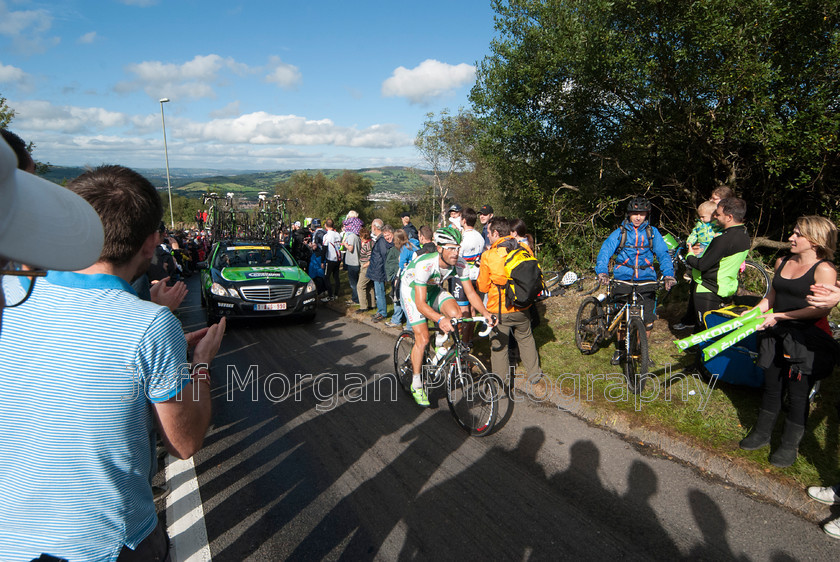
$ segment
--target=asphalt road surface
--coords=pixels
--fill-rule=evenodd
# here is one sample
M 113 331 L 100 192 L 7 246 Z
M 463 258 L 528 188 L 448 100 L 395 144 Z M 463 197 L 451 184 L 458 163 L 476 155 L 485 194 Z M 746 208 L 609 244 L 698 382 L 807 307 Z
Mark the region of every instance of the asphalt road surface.
M 505 426 L 488 438 L 470 438 L 454 424 L 443 396 L 432 396 L 432 409 L 419 409 L 387 374 L 392 372 L 393 337 L 323 308 L 311 324 L 285 320 L 231 322 L 214 366 L 214 421 L 203 448 L 194 458 L 210 553 L 216 560 L 429 559 L 522 560 L 592 559 L 833 560 L 840 558 L 840 542 L 824 535 L 817 525 L 701 475 L 694 469 L 640 450 L 614 433 L 594 427 L 558 409 L 526 399 L 505 404 L 510 414 Z M 199 307 L 195 277 L 181 317 L 188 330 L 203 326 L 203 312 Z M 179 560 L 195 553 L 178 550 Z

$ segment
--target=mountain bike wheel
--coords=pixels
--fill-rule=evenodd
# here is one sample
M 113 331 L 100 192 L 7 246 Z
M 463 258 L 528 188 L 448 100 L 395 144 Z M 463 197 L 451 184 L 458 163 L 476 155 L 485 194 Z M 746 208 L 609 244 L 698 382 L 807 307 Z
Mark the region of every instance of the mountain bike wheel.
M 769 291 L 770 285 L 770 276 L 762 265 L 747 259 L 738 275 L 738 287 L 736 295 L 739 304 L 743 304 L 753 306 L 766 296 Z
M 640 318 L 636 317 L 630 319 L 626 335 L 624 370 L 629 390 L 635 394 L 642 393 L 649 369 L 648 340 L 644 324 Z
M 552 271 L 548 270 L 543 272 L 544 290 L 548 292 L 552 292 L 560 288 L 560 285 L 563 274 L 563 272 L 557 271 Z
M 395 375 L 400 384 L 406 392 L 410 394 L 411 390 L 413 371 L 411 360 L 411 353 L 415 343 L 414 334 L 411 332 L 402 332 L 397 339 L 394 348 L 394 359 Z
M 482 363 L 474 356 L 468 354 L 461 356 L 459 370 L 457 356 L 450 359 L 443 367 L 447 375 L 447 403 L 454 418 L 459 425 L 472 436 L 479 437 L 489 435 L 495 425 L 503 383 L 495 374 L 490 374 Z
M 595 297 L 586 297 L 582 302 L 578 311 L 575 323 L 575 342 L 580 352 L 585 355 L 595 354 L 599 350 L 601 342 L 606 331 L 603 306 L 601 302 Z
M 584 273 L 583 273 L 577 282 L 577 289 L 580 294 L 584 296 L 592 294 L 600 288 L 601 284 L 593 269 Z

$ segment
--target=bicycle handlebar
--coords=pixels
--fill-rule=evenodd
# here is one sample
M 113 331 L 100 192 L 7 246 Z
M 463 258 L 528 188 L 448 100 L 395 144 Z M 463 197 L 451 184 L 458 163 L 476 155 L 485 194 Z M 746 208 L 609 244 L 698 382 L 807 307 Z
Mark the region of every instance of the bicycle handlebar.
M 486 329 L 479 332 L 478 335 L 482 337 L 489 335 L 492 330 L 492 326 L 488 324 L 483 316 L 474 316 L 476 317 L 460 318 L 451 318 L 449 319 L 454 328 L 457 324 L 467 322 L 480 322 L 485 324 Z M 492 317 L 494 324 L 497 322 L 497 318 L 494 314 Z

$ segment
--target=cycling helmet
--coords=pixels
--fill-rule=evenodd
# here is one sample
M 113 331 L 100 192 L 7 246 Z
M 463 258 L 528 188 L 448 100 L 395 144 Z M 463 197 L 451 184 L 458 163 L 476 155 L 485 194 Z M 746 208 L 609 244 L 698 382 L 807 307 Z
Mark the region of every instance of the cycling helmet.
M 450 245 L 460 245 L 462 240 L 462 236 L 460 231 L 453 227 L 449 226 L 435 230 L 433 237 L 434 243 L 439 246 Z
M 311 221 L 310 226 L 317 228 L 320 228 L 321 226 L 321 220 L 316 218 Z
M 652 208 L 650 201 L 643 197 L 635 197 L 628 202 L 627 209 L 627 213 L 650 212 Z

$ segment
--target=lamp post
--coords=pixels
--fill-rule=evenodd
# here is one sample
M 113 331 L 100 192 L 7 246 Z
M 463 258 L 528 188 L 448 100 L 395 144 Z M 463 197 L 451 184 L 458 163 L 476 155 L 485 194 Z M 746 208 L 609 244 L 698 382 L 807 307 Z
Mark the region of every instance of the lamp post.
M 160 104 L 162 125 L 165 154 L 167 184 L 169 201 L 170 215 L 170 226 L 174 231 L 174 217 L 172 205 L 171 188 L 167 146 L 164 115 L 163 104 L 171 101 L 167 98 L 162 98 L 159 100 Z

